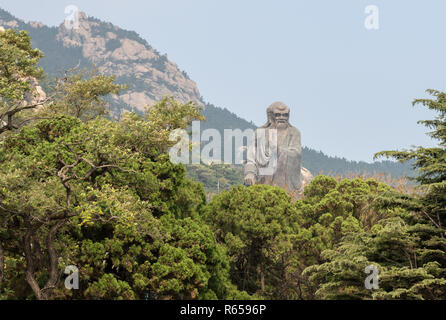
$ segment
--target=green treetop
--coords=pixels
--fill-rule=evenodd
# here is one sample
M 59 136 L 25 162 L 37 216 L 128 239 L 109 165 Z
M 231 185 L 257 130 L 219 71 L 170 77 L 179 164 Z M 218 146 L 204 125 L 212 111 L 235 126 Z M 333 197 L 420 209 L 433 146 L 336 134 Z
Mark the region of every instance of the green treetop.
M 37 64 L 43 56 L 42 52 L 37 49 L 33 49 L 31 45 L 28 33 L 24 31 L 18 32 L 11 29 L 4 31 L 0 31 L 0 133 L 17 128 L 18 114 L 26 110 L 32 109 L 42 103 L 30 104 L 23 103 L 24 100 L 33 96 L 35 92 L 32 85 L 33 80 L 41 78 L 43 71 Z

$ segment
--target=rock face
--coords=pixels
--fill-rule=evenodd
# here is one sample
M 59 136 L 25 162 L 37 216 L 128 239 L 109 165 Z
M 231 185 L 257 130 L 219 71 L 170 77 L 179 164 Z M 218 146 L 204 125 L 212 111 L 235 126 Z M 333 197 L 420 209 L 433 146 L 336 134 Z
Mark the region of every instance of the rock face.
M 89 18 L 83 13 L 78 13 L 79 28 L 68 30 L 62 23 L 56 38 L 66 47 L 78 47 L 82 48 L 83 57 L 87 59 L 103 73 L 116 75 L 119 82 L 130 84 L 130 89 L 114 99 L 141 110 L 159 100 L 165 95 L 171 95 L 183 102 L 193 101 L 201 106 L 200 94 L 195 82 L 189 79 L 185 73 L 180 71 L 176 64 L 168 60 L 166 55 L 161 55 L 145 41 L 133 33 L 127 32 L 109 23 L 105 23 L 96 19 Z
M 307 169 L 303 167 L 301 168 L 302 186 L 302 190 L 312 181 L 313 177 L 312 173 Z
M 36 104 L 38 103 L 46 100 L 47 96 L 46 94 L 36 79 L 32 78 L 28 78 L 28 80 L 31 84 L 31 89 L 32 87 L 31 93 L 30 93 L 26 96 L 24 101 L 22 103 L 23 106 Z M 39 106 L 36 110 L 40 108 Z
M 64 62 L 69 61 L 64 66 L 65 70 L 74 67 L 79 61 L 81 67 L 88 67 L 95 66 L 99 72 L 110 75 L 115 75 L 118 83 L 127 84 L 129 88 L 118 96 L 113 96 L 111 102 L 114 113 L 120 113 L 125 110 L 135 110 L 143 111 L 145 106 L 149 106 L 158 101 L 165 95 L 170 95 L 182 102 L 192 101 L 198 105 L 203 106 L 200 97 L 200 93 L 195 82 L 190 79 L 185 72 L 181 71 L 175 63 L 168 60 L 166 55 L 162 55 L 154 49 L 143 39 L 134 32 L 124 30 L 114 25 L 87 16 L 83 12 L 78 12 L 78 28 L 67 29 L 64 22 L 57 28 L 49 28 L 40 23 L 34 22 L 27 23 L 0 9 L 0 26 L 7 28 L 23 29 L 29 31 L 33 40 L 33 44 L 44 52 L 48 57 L 55 53 L 51 51 L 60 51 L 58 58 Z M 56 60 L 52 55 L 51 60 Z M 54 73 L 49 76 L 56 76 Z

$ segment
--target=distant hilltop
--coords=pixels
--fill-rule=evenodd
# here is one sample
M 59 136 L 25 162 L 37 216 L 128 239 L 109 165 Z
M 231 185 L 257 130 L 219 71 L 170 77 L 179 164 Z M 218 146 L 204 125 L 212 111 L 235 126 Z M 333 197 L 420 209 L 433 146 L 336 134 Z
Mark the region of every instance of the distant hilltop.
M 82 12 L 78 13 L 78 28 L 67 29 L 64 22 L 58 27 L 48 27 L 38 22 L 25 22 L 0 9 L 0 26 L 28 31 L 32 38 L 32 45 L 44 52 L 45 56 L 41 64 L 47 73 L 52 77 L 60 76 L 62 72 L 78 65 L 82 68 L 96 66 L 101 73 L 112 75 L 116 75 L 118 83 L 124 83 L 129 85 L 128 90 L 113 98 L 111 105 L 113 112 L 119 113 L 126 109 L 143 111 L 145 106 L 150 105 L 159 100 L 165 95 L 170 95 L 182 102 L 192 101 L 199 105 L 203 105 L 196 83 L 190 79 L 186 73 L 180 70 L 176 64 L 153 48 L 135 32 L 124 30 L 112 24 L 88 16 Z

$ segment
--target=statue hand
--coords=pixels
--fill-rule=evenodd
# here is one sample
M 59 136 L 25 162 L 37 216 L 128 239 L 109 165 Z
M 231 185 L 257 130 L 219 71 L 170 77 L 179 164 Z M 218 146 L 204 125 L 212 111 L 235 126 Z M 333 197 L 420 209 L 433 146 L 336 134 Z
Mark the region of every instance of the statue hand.
M 246 186 L 250 186 L 255 184 L 256 180 L 255 175 L 251 173 L 250 173 L 246 175 L 244 179 L 244 183 Z

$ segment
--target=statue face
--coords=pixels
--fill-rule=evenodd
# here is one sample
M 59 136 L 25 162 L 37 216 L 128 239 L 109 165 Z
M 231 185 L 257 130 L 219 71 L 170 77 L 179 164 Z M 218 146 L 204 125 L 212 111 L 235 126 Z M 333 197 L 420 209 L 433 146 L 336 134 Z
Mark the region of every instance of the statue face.
M 276 112 L 274 115 L 275 118 L 277 123 L 279 124 L 284 123 L 288 123 L 289 117 L 289 112 Z
M 289 124 L 289 108 L 287 107 L 279 107 L 274 109 L 273 111 L 274 121 L 278 129 L 286 128 Z

